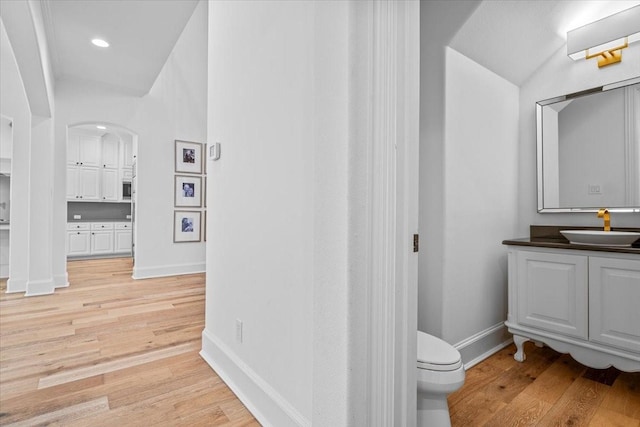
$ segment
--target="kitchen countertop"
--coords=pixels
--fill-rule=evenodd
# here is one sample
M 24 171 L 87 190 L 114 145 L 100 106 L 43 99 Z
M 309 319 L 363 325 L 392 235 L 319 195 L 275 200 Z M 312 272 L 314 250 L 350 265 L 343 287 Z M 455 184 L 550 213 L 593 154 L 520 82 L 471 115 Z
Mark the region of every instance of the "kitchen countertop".
M 532 225 L 530 228 L 530 237 L 510 239 L 501 242 L 506 245 L 553 248 L 579 250 L 609 252 L 640 254 L 640 239 L 629 247 L 613 246 L 584 245 L 580 244 L 571 244 L 558 230 L 584 229 L 595 230 L 601 230 L 601 227 L 552 226 L 536 226 Z M 640 229 L 634 228 L 611 227 L 615 231 L 631 231 L 640 232 Z
M 67 223 L 95 223 L 114 222 L 131 222 L 131 219 L 81 219 L 79 220 L 67 220 Z

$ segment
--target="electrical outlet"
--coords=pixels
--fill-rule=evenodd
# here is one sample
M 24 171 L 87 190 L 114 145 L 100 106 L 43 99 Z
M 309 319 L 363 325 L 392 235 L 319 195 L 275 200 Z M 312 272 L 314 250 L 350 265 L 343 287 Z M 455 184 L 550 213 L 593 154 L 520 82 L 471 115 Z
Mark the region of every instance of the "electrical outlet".
M 240 343 L 244 342 L 243 341 L 243 324 L 241 320 L 240 319 L 236 319 L 236 340 Z
M 594 195 L 601 194 L 601 186 L 598 184 L 588 184 L 588 194 L 592 194 Z
M 73 216 L 74 220 L 79 220 L 81 219 L 81 215 L 75 214 Z

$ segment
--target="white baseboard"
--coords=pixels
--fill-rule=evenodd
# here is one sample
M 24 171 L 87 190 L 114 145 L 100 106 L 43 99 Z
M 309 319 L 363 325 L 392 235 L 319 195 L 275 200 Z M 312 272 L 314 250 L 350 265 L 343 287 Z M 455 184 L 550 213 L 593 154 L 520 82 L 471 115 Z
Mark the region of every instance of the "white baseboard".
M 310 421 L 301 414 L 283 397 L 247 365 L 240 360 L 226 345 L 205 329 L 202 335 L 202 349 L 200 355 L 213 369 L 261 424 L 266 427 L 273 426 L 281 427 L 292 426 L 298 427 L 311 425 Z
M 502 349 L 512 343 L 512 335 L 508 332 L 506 327 L 502 321 L 500 323 L 484 330 L 454 345 L 461 355 L 466 370 L 486 359 Z
M 134 279 L 141 279 L 172 276 L 198 273 L 202 273 L 206 271 L 206 265 L 204 261 L 200 263 L 186 264 L 169 265 L 146 267 L 140 267 L 134 265 L 132 277 Z
M 25 292 L 26 290 L 27 284 L 27 280 L 25 279 L 18 279 L 12 278 L 10 277 L 7 281 L 7 288 L 6 293 L 14 293 Z
M 68 277 L 68 272 L 67 274 L 66 270 L 64 274 L 54 275 L 53 278 L 55 288 L 64 288 L 69 286 Z
M 53 294 L 55 289 L 54 285 L 53 278 L 49 278 L 44 280 L 31 280 L 26 283 L 26 289 L 25 296 L 33 296 L 46 295 Z

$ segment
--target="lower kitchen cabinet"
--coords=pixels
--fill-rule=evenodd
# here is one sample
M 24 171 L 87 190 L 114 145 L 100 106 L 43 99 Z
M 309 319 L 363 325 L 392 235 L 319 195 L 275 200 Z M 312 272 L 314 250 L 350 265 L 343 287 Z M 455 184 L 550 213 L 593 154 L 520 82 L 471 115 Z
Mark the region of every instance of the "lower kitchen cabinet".
M 131 239 L 132 235 L 130 222 L 106 222 L 92 223 L 84 222 L 82 223 L 67 223 L 67 256 L 95 256 L 131 253 Z
M 114 239 L 114 250 L 116 253 L 125 252 L 131 252 L 132 248 L 132 231 L 130 223 L 115 223 Z

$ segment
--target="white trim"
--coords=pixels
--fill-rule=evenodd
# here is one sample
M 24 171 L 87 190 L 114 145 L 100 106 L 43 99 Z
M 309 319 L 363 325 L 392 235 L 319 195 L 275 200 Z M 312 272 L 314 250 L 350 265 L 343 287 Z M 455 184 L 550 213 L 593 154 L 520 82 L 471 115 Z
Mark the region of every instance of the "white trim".
M 68 275 L 68 274 L 65 270 L 64 274 L 56 275 L 53 276 L 53 279 L 55 288 L 64 288 L 69 286 Z
M 206 264 L 204 261 L 200 263 L 182 264 L 167 265 L 151 267 L 138 267 L 134 266 L 133 271 L 132 278 L 137 280 L 142 279 L 190 274 L 203 273 L 206 271 Z
M 419 119 L 419 1 L 400 2 L 381 0 L 372 2 L 369 10 L 368 75 L 370 88 L 368 125 L 367 168 L 369 226 L 367 231 L 368 243 L 368 330 L 368 403 L 367 426 L 410 426 L 416 423 L 416 371 L 415 367 L 417 318 L 417 254 L 412 253 L 412 235 L 417 232 L 418 206 L 417 202 Z
M 6 293 L 14 293 L 25 292 L 27 287 L 27 280 L 25 279 L 18 279 L 10 277 L 7 281 L 7 286 Z
M 29 281 L 26 284 L 26 289 L 25 296 L 35 296 L 53 294 L 55 289 L 53 279 L 49 278 L 50 279 Z
M 201 356 L 236 395 L 258 421 L 265 427 L 272 426 L 282 427 L 291 426 L 311 426 L 311 422 L 301 414 L 281 395 L 245 363 L 229 348 L 206 329 L 202 332 L 202 347 Z
M 625 165 L 626 193 L 625 204 L 628 206 L 636 206 L 640 205 L 640 174 L 639 170 L 640 166 L 640 149 L 637 142 L 640 137 L 640 126 L 637 125 L 637 120 L 640 115 L 640 87 L 625 87 L 624 100 L 626 113 L 624 118 L 625 124 L 625 139 L 624 143 L 625 147 Z
M 513 342 L 512 336 L 508 332 L 503 321 L 497 324 L 477 333 L 474 335 L 461 341 L 453 346 L 461 353 L 465 369 L 469 369 L 507 346 Z

